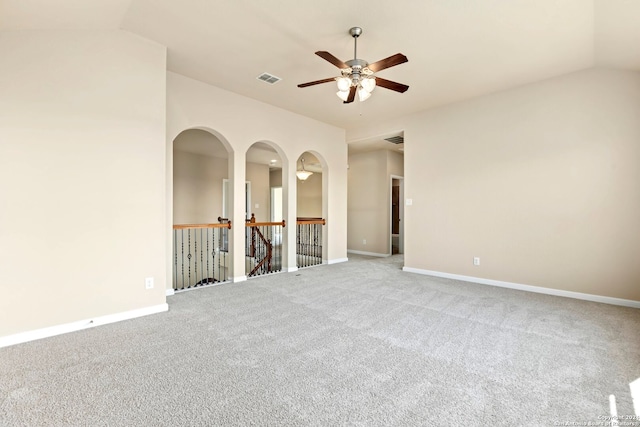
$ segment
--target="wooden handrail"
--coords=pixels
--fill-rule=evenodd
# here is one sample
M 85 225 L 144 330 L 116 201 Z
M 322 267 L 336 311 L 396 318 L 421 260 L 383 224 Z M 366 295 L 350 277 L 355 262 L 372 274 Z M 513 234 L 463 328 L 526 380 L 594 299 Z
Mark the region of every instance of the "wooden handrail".
M 300 219 L 300 218 L 296 220 L 297 225 L 316 224 L 326 225 L 326 220 L 324 219 Z
M 254 213 L 252 213 L 251 217 L 252 218 L 244 220 L 246 221 L 246 226 L 250 227 L 267 226 L 276 226 L 281 225 L 279 226 L 285 227 L 286 225 L 285 219 L 280 222 L 256 222 Z
M 175 224 L 173 225 L 173 229 L 204 228 L 226 228 L 231 229 L 232 225 L 231 221 L 227 222 L 229 223 L 218 224 L 220 223 L 206 224 Z
M 250 223 L 252 222 L 247 222 L 246 225 L 248 227 L 271 226 L 280 226 L 285 227 L 286 225 L 285 219 L 280 222 L 256 222 Z

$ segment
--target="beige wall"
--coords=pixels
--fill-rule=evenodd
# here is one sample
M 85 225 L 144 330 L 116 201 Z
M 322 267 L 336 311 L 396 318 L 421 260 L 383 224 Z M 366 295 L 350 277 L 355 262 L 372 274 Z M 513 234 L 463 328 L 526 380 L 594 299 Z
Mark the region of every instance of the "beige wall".
M 358 252 L 363 252 L 380 255 L 391 255 L 390 241 L 391 233 L 390 227 L 391 181 L 391 175 L 403 177 L 404 173 L 404 156 L 400 153 L 387 150 L 377 150 L 377 151 L 354 154 L 348 156 L 349 167 L 348 180 L 348 250 Z
M 303 181 L 297 180 L 297 217 L 309 217 L 322 218 L 322 173 L 314 172 L 307 180 Z
M 25 31 L 0 33 L 0 190 L 1 197 L 0 220 L 0 337 L 51 326 L 165 304 L 166 271 L 165 158 L 165 48 L 125 32 L 111 31 Z M 155 277 L 155 289 L 145 291 L 145 277 Z
M 174 151 L 173 182 L 174 187 L 173 200 L 173 220 L 175 224 L 193 224 L 216 223 L 218 217 L 222 216 L 223 180 L 227 178 L 228 163 L 227 159 L 180 151 Z
M 282 171 L 280 169 L 276 170 L 270 171 L 270 187 L 281 187 L 282 185 Z
M 270 221 L 270 183 L 269 166 L 255 163 L 246 163 L 246 180 L 251 182 L 251 210 L 249 214 L 254 213 L 258 222 L 266 222 Z
M 405 208 L 405 265 L 414 268 L 640 301 L 640 263 L 636 260 L 640 249 L 640 119 L 640 73 L 594 69 L 402 118 L 379 126 L 350 133 L 349 139 L 359 139 L 368 134 L 401 128 L 405 130 L 405 197 L 413 199 L 413 205 Z M 473 256 L 481 257 L 481 266 L 473 266 Z
M 353 154 L 348 156 L 349 169 L 348 174 L 348 237 L 347 245 L 349 250 L 379 254 L 390 254 L 389 241 L 389 192 L 388 155 L 386 150 L 378 150 L 371 152 Z
M 297 217 L 323 217 L 322 196 L 323 191 L 322 184 L 323 180 L 322 173 L 315 172 L 305 181 L 296 180 L 297 198 L 296 206 L 297 210 Z M 282 186 L 282 175 L 280 170 L 270 172 L 270 183 L 271 187 L 278 187 Z
M 388 174 L 396 176 L 403 177 L 404 173 L 404 155 L 401 153 L 393 151 L 387 151 L 387 168 Z
M 167 277 L 171 275 L 173 207 L 173 141 L 181 131 L 197 127 L 215 133 L 229 150 L 228 173 L 237 197 L 233 200 L 236 224 L 244 221 L 244 182 L 252 166 L 247 167 L 244 154 L 255 141 L 274 142 L 283 161 L 288 224 L 296 220 L 295 160 L 307 149 L 320 154 L 329 172 L 323 176 L 329 190 L 322 213 L 333 221 L 324 237 L 325 259 L 331 262 L 346 260 L 346 168 L 347 150 L 342 130 L 166 71 L 166 48 L 123 31 L 32 31 L 0 33 L 0 93 L 0 190 L 2 206 L 0 213 L 0 298 L 0 337 L 106 316 L 166 306 Z M 244 275 L 243 250 L 237 244 L 235 272 Z M 286 255 L 289 265 L 295 265 L 295 245 L 288 245 Z M 244 227 L 233 227 L 235 241 L 243 242 Z M 145 277 L 155 277 L 155 289 L 145 290 Z M 268 187 L 268 168 L 258 179 Z M 268 195 L 260 203 L 268 213 Z M 33 249 L 37 248 L 38 262 L 33 264 Z
M 284 178 L 282 183 L 285 209 L 284 215 L 288 225 L 296 222 L 296 161 L 303 152 L 310 151 L 321 158 L 328 173 L 323 173 L 324 187 L 327 194 L 323 196 L 323 215 L 328 221 L 323 238 L 324 259 L 330 262 L 346 260 L 346 191 L 347 147 L 344 141 L 344 130 L 234 94 L 212 86 L 169 72 L 167 76 L 167 154 L 172 165 L 173 141 L 178 134 L 186 129 L 199 128 L 211 131 L 230 148 L 230 167 L 229 174 L 236 194 L 242 194 L 246 173 L 245 154 L 250 146 L 256 142 L 267 142 L 275 147 L 282 162 Z M 295 244 L 288 244 L 287 239 L 291 233 L 291 242 L 295 243 L 295 227 L 285 227 L 285 269 L 295 269 Z M 244 273 L 244 253 L 242 248 L 232 247 L 233 259 L 232 280 L 241 280 Z M 232 221 L 236 224 L 244 222 L 244 200 L 235 199 L 233 203 Z M 240 227 L 232 227 L 233 241 L 242 242 L 244 230 Z M 172 184 L 168 182 L 167 191 L 170 198 L 173 191 Z M 170 245 L 170 235 L 166 234 L 167 245 Z
M 219 216 L 222 216 L 223 180 L 228 179 L 228 160 L 216 157 L 176 150 L 174 154 L 173 169 L 173 220 L 175 224 L 189 224 L 216 223 Z M 268 221 L 270 208 L 269 166 L 247 162 L 247 179 L 251 184 L 251 198 L 252 208 L 250 213 L 255 213 L 257 221 Z

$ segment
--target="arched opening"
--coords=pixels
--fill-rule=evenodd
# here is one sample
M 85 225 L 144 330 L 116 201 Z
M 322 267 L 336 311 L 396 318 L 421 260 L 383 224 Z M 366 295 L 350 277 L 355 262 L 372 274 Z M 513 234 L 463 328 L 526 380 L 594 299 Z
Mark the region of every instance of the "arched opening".
M 296 261 L 298 269 L 321 264 L 327 256 L 323 252 L 325 235 L 323 231 L 326 221 L 326 209 L 323 196 L 326 192 L 326 182 L 323 163 L 320 156 L 316 153 L 307 151 L 301 154 L 297 160 L 296 173 L 297 190 L 296 195 L 297 216 L 296 233 Z
M 180 133 L 173 141 L 173 235 L 172 278 L 174 292 L 227 282 L 232 264 L 229 248 L 229 229 L 231 225 L 225 212 L 228 208 L 224 202 L 229 199 L 224 189 L 229 177 L 229 151 L 228 144 L 208 130 L 198 129 L 189 129 Z
M 285 194 L 283 184 L 283 165 L 284 157 L 277 145 L 267 142 L 256 142 L 247 150 L 246 159 L 246 203 L 245 264 L 245 270 L 248 277 L 252 277 L 282 271 L 284 256 L 283 244 L 285 239 L 284 226 L 284 206 Z

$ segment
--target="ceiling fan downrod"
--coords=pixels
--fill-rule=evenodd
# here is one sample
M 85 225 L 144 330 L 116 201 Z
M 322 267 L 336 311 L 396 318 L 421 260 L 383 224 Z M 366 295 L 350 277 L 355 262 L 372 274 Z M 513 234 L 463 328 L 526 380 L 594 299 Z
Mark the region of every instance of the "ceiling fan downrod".
M 365 61 L 357 58 L 357 41 L 358 37 L 362 34 L 362 27 L 353 27 L 349 30 L 349 34 L 353 37 L 354 41 L 354 58 L 351 60 L 345 62 L 345 64 L 349 66 L 350 70 L 349 76 L 352 82 L 353 86 L 358 86 L 361 79 L 362 72 L 369 64 Z
M 349 31 L 350 35 L 354 38 L 354 60 L 357 59 L 357 39 L 362 33 L 362 28 L 358 27 L 352 27 Z

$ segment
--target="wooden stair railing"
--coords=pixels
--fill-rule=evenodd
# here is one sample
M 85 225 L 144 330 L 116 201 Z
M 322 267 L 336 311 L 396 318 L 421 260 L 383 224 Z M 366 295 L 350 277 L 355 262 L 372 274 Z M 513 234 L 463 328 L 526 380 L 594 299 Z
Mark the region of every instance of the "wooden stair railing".
M 252 212 L 251 218 L 246 220 L 246 227 L 251 227 L 251 236 L 249 252 L 249 257 L 255 257 L 257 252 L 257 242 L 256 236 L 258 237 L 266 249 L 266 254 L 255 266 L 249 274 L 249 276 L 253 276 L 266 264 L 267 273 L 272 270 L 273 245 L 270 239 L 267 239 L 259 228 L 259 227 L 270 226 L 278 226 L 285 227 L 286 225 L 285 219 L 280 222 L 256 222 L 255 216 Z

